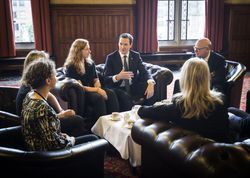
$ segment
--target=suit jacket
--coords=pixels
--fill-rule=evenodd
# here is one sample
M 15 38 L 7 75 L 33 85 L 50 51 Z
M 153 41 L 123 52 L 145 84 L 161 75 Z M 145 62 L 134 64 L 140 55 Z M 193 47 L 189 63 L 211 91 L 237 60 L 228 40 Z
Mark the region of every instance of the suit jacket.
M 226 77 L 227 73 L 226 66 L 225 58 L 219 54 L 214 52 L 211 52 L 210 55 L 208 62 L 209 69 L 211 74 L 211 83 L 212 87 L 223 93 L 225 93 L 226 85 Z
M 130 50 L 130 53 L 128 57 L 129 65 L 129 71 L 131 71 L 134 73 L 134 77 L 132 78 L 132 82 L 131 89 L 133 90 L 138 89 L 139 86 L 143 85 L 147 86 L 147 81 L 148 79 L 152 79 L 152 77 L 148 72 L 142 62 L 141 55 L 137 52 Z M 105 64 L 104 75 L 104 82 L 107 87 L 115 88 L 119 88 L 123 80 L 114 83 L 112 78 L 113 76 L 118 74 L 123 68 L 122 60 L 118 51 L 115 51 L 107 56 Z

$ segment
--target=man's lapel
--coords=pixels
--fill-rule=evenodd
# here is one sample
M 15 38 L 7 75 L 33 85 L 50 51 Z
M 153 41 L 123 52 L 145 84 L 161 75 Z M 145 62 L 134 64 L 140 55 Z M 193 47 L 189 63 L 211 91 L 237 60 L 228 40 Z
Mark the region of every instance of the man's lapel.
M 121 57 L 119 53 L 119 52 L 116 53 L 117 57 L 115 59 L 116 65 L 115 65 L 117 69 L 117 71 L 121 72 L 120 71 L 122 70 L 123 66 Z
M 129 61 L 128 59 L 129 65 L 129 70 L 132 71 L 133 71 L 133 67 L 136 66 L 134 64 L 134 60 L 132 54 L 131 56 L 131 52 L 130 51 L 129 58 L 128 57 Z

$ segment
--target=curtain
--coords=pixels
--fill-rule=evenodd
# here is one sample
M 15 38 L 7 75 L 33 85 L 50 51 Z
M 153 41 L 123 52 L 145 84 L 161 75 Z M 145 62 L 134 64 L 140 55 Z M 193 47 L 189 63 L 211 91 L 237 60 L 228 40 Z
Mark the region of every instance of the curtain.
M 215 51 L 221 51 L 223 46 L 223 35 L 224 15 L 224 0 L 205 0 L 205 37 L 209 38 L 211 40 L 214 52 Z
M 31 0 L 32 14 L 33 19 L 33 23 L 35 42 L 35 48 L 38 50 L 43 50 L 47 52 L 51 55 L 52 55 L 52 49 L 51 34 L 50 17 L 49 10 L 49 6 L 50 0 Z
M 139 52 L 146 53 L 150 53 L 157 52 L 158 48 L 157 31 L 157 10 L 158 0 L 138 0 L 136 1 L 137 15 L 137 30 L 136 34 L 137 38 L 137 49 Z
M 1 25 L 0 32 L 0 57 L 12 57 L 16 55 L 15 45 L 14 30 L 13 21 L 12 8 L 12 4 L 11 0 L 1 0 L 0 3 L 0 27 Z

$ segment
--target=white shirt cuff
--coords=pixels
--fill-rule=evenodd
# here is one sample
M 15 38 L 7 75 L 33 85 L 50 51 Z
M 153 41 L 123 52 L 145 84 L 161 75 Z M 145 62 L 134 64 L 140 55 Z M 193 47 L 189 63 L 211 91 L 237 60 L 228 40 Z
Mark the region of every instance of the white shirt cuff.
M 112 79 L 114 83 L 118 82 L 118 80 L 116 80 L 116 76 L 118 75 L 114 75 L 112 78 Z

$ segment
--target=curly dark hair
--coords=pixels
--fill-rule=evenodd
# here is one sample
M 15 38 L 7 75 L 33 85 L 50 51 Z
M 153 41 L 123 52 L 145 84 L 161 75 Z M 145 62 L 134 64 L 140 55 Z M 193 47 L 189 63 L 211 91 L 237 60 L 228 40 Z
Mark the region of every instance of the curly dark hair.
M 46 79 L 50 78 L 56 72 L 55 69 L 55 65 L 54 61 L 45 58 L 41 58 L 39 59 L 34 61 L 29 65 L 27 67 L 24 71 L 23 73 L 22 80 L 23 80 L 34 89 L 36 89 L 45 85 L 46 81 Z

